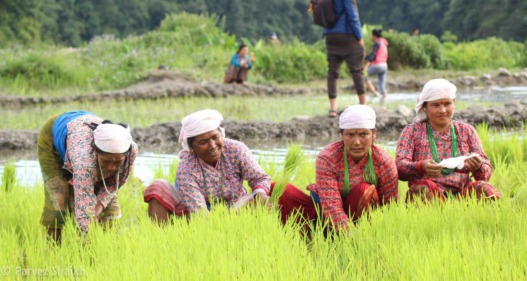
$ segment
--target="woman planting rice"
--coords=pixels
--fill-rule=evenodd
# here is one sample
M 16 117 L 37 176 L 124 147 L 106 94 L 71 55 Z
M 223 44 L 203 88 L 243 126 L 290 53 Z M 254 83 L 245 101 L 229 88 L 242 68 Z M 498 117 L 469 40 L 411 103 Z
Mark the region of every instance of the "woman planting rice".
M 305 220 L 312 220 L 316 218 L 316 211 L 315 204 L 320 204 L 324 216 L 336 230 L 344 230 L 348 228 L 350 218 L 354 221 L 358 220 L 363 213 L 373 206 L 386 204 L 398 198 L 398 178 L 395 164 L 386 151 L 373 144 L 376 137 L 375 125 L 376 121 L 376 115 L 372 108 L 365 105 L 355 105 L 347 108 L 340 116 L 339 123 L 341 140 L 324 147 L 316 158 L 316 183 L 308 186 L 313 200 L 306 194 L 290 185 L 279 200 L 282 207 L 282 212 L 288 214 L 298 209 Z
M 407 200 L 413 200 L 416 196 L 429 200 L 433 198 L 445 199 L 445 196 L 466 196 L 474 193 L 479 198 L 485 198 L 500 199 L 500 194 L 496 188 L 487 183 L 492 173 L 492 167 L 482 147 L 481 142 L 474 128 L 470 125 L 452 119 L 455 107 L 456 86 L 444 79 L 433 79 L 426 83 L 419 97 L 415 108 L 416 116 L 413 123 L 408 125 L 400 135 L 396 151 L 396 160 L 398 172 L 401 180 L 410 182 Z M 470 174 L 476 181 L 472 181 Z
M 128 127 L 120 124 L 113 124 L 85 111 L 72 111 L 53 116 L 45 123 L 38 136 L 37 145 L 37 152 L 45 187 L 45 204 L 42 215 L 41 222 L 47 229 L 47 233 L 59 243 L 66 212 L 71 210 L 74 214 L 78 225 L 83 233 L 88 231 L 91 217 L 100 222 L 120 218 L 121 214 L 117 194 L 118 188 L 126 182 L 133 164 L 138 152 L 137 146 L 133 141 Z
M 253 191 L 253 195 L 263 202 L 267 201 L 270 190 L 270 178 L 256 162 L 247 146 L 240 142 L 225 137 L 224 130 L 220 125 L 223 118 L 221 114 L 214 110 L 207 109 L 190 114 L 183 119 L 179 140 L 183 148 L 179 155 L 180 161 L 177 169 L 175 186 L 164 180 L 155 180 L 145 191 L 143 200 L 149 204 L 149 214 L 151 218 L 161 222 L 166 221 L 172 213 L 179 216 L 202 211 L 210 210 L 211 204 L 221 200 L 231 206 L 238 200 L 247 195 L 247 192 L 243 185 L 243 181 L 247 180 Z

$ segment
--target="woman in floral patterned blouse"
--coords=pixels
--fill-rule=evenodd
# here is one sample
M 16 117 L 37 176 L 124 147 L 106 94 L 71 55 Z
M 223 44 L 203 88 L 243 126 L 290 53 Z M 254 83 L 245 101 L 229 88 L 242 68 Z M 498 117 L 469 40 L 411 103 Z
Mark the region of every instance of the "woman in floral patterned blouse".
M 41 222 L 47 229 L 48 235 L 60 244 L 66 211 L 72 211 L 82 232 L 87 232 L 92 218 L 99 222 L 120 218 L 121 214 L 117 194 L 118 189 L 126 182 L 138 152 L 137 145 L 133 142 L 129 129 L 123 125 L 113 124 L 85 111 L 73 111 L 53 116 L 45 123 L 38 136 L 37 143 L 37 153 L 43 177 L 45 190 L 45 203 L 42 215 Z
M 500 199 L 500 194 L 496 188 L 487 183 L 492 173 L 490 162 L 482 147 L 481 142 L 473 126 L 452 119 L 454 113 L 456 92 L 456 86 L 444 79 L 434 79 L 426 83 L 418 99 L 418 103 L 415 109 L 417 115 L 412 123 L 407 126 L 400 135 L 396 151 L 396 163 L 400 179 L 409 182 L 409 188 L 407 200 L 413 200 L 417 197 L 428 200 L 435 198 L 445 199 L 445 196 L 466 196 L 474 193 L 479 198 L 485 198 Z M 466 156 L 470 154 L 474 156 L 464 160 L 460 169 L 447 169 L 438 163 L 445 159 Z
M 223 116 L 215 110 L 206 109 L 189 115 L 183 119 L 179 140 L 183 147 L 179 155 L 180 161 L 177 169 L 175 186 L 163 179 L 155 180 L 145 191 L 143 200 L 149 204 L 149 214 L 151 218 L 160 222 L 164 222 L 173 214 L 180 216 L 210 210 L 211 204 L 220 201 L 230 206 L 248 194 L 242 182 L 246 180 L 253 191 L 253 195 L 262 201 L 267 201 L 270 190 L 270 178 L 256 162 L 247 146 L 241 142 L 225 138 L 224 129 L 220 127 Z

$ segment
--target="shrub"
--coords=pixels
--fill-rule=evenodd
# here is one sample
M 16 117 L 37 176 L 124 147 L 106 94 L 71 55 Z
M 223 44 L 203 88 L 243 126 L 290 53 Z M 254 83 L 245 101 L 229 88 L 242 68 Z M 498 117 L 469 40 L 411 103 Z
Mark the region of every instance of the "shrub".
M 445 44 L 445 52 L 450 60 L 451 66 L 454 69 L 466 70 L 475 69 L 483 69 L 504 67 L 509 68 L 520 67 L 525 66 L 525 56 L 526 48 L 524 44 L 513 42 L 507 42 L 497 38 L 490 38 L 483 40 L 479 40 L 471 42 L 461 43 L 456 45 L 452 44 Z
M 173 43 L 180 43 L 197 46 L 210 45 L 218 45 L 223 44 L 226 38 L 232 39 L 233 37 L 229 37 L 223 30 L 224 22 L 219 20 L 218 16 L 214 15 L 201 15 L 185 13 L 178 14 L 170 14 L 160 23 L 159 31 L 164 32 L 172 32 L 171 38 Z M 231 40 L 230 39 L 228 43 L 236 43 Z M 233 47 L 230 44 L 228 48 Z
M 30 52 L 18 57 L 13 57 L 12 60 L 7 61 L 0 69 L 0 77 L 21 81 L 21 80 L 34 87 L 54 88 L 58 86 L 63 86 L 73 84 L 77 82 L 77 78 L 75 74 L 60 58 L 40 53 Z
M 383 35 L 389 43 L 389 53 L 388 64 L 391 69 L 397 69 L 405 66 L 418 69 L 431 67 L 432 65 L 431 61 L 419 39 L 412 37 L 406 33 L 400 33 L 393 31 L 383 33 Z
M 438 69 L 445 69 L 447 66 L 447 60 L 444 53 L 441 43 L 438 38 L 432 35 L 426 34 L 418 37 L 418 42 L 422 47 L 424 49 L 424 53 L 429 57 L 432 67 Z
M 291 44 L 286 45 L 276 48 L 269 46 L 261 47 L 258 52 L 256 72 L 263 76 L 268 80 L 272 80 L 278 82 L 296 82 L 307 81 L 316 78 L 322 78 L 326 76 L 327 72 L 326 53 L 321 51 L 316 47 L 307 45 L 295 39 Z

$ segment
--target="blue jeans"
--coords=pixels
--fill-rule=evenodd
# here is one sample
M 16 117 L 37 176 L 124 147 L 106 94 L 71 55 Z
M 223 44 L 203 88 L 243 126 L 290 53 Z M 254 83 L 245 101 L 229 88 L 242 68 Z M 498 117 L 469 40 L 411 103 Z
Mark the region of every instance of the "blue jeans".
M 368 71 L 368 76 L 370 77 L 373 75 L 377 75 L 378 79 L 378 82 L 379 90 L 381 94 L 385 94 L 387 93 L 385 87 L 387 71 L 387 65 L 386 63 L 382 63 L 380 64 L 370 65 L 368 68 L 367 73 Z

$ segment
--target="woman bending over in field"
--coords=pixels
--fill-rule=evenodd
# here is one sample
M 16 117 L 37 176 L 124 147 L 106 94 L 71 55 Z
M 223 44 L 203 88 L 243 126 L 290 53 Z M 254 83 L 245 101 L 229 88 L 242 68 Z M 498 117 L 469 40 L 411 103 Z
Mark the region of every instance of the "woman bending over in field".
M 396 160 L 398 172 L 401 180 L 410 182 L 407 200 L 413 200 L 417 197 L 428 200 L 435 198 L 443 200 L 449 196 L 466 196 L 473 193 L 479 198 L 500 199 L 500 192 L 487 182 L 491 176 L 492 168 L 488 159 L 482 147 L 481 142 L 474 128 L 470 125 L 452 119 L 455 107 L 456 86 L 445 79 L 433 79 L 426 83 L 419 97 L 415 108 L 416 116 L 413 123 L 407 125 L 400 135 L 396 151 Z M 449 158 L 456 158 L 448 161 L 441 161 Z M 457 158 L 460 156 L 468 156 L 470 157 Z M 475 181 L 470 180 L 472 175 Z
M 179 140 L 183 148 L 179 155 L 180 161 L 177 169 L 175 186 L 163 179 L 155 180 L 145 191 L 143 200 L 149 204 L 149 214 L 151 218 L 161 222 L 166 221 L 170 215 L 174 214 L 179 216 L 197 212 L 210 210 L 212 204 L 217 201 L 224 202 L 230 206 L 248 194 L 243 185 L 243 181 L 247 180 L 254 196 L 253 200 L 267 201 L 271 186 L 270 178 L 258 164 L 245 144 L 235 140 L 225 138 L 224 130 L 220 125 L 223 118 L 221 114 L 214 110 L 207 109 L 190 114 L 183 119 Z
M 355 105 L 347 108 L 340 116 L 339 123 L 341 140 L 324 147 L 317 156 L 316 165 L 316 183 L 307 187 L 311 193 L 311 197 L 296 188 L 289 186 L 281 198 L 282 212 L 290 213 L 297 210 L 301 213 L 302 217 L 309 221 L 317 218 L 315 204 L 321 207 L 324 218 L 329 220 L 331 226 L 338 231 L 348 229 L 350 220 L 355 221 L 371 207 L 386 204 L 398 198 L 398 179 L 396 166 L 392 158 L 382 149 L 374 144 L 376 136 L 376 116 L 373 109 L 365 105 Z
M 119 188 L 127 181 L 130 171 L 138 152 L 137 146 L 133 141 L 128 127 L 120 124 L 113 124 L 85 111 L 72 111 L 53 116 L 44 125 L 40 131 L 37 142 L 37 152 L 45 187 L 45 203 L 42 215 L 41 222 L 47 229 L 47 234 L 60 244 L 66 211 L 73 211 L 78 225 L 83 232 L 87 232 L 92 218 L 99 222 L 120 218 L 121 214 L 117 194 Z

